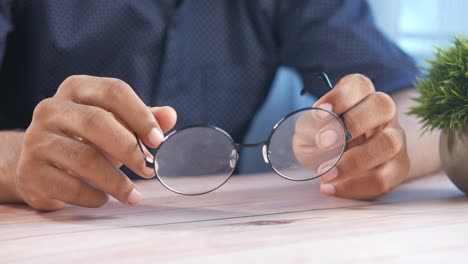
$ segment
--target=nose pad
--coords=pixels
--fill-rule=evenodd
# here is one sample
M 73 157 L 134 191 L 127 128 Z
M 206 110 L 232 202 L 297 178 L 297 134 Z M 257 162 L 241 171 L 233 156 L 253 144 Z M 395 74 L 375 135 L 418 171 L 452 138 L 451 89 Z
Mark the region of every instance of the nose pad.
M 266 163 L 268 164 L 269 162 L 268 156 L 267 145 L 265 145 L 267 144 L 263 145 L 262 150 L 262 155 L 265 162 Z
M 231 168 L 235 168 L 236 165 L 239 158 L 239 154 L 238 154 L 237 150 L 233 149 L 229 157 L 230 160 L 230 164 Z
M 155 164 L 155 160 L 153 163 L 153 160 L 149 157 L 145 157 L 145 166 L 149 168 L 154 168 Z

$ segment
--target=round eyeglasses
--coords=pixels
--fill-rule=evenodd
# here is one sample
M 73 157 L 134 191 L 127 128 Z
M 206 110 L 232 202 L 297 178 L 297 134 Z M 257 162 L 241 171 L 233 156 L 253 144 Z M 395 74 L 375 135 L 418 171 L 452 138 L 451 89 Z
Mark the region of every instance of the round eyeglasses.
M 321 108 L 309 107 L 292 112 L 283 118 L 275 125 L 266 141 L 254 144 L 237 144 L 228 133 L 218 127 L 202 125 L 191 126 L 171 132 L 154 152 L 154 160 L 146 160 L 146 166 L 154 169 L 157 179 L 167 188 L 176 193 L 186 195 L 199 195 L 211 192 L 217 189 L 227 182 L 234 172 L 239 159 L 239 152 L 241 147 L 261 147 L 264 160 L 277 174 L 286 179 L 296 181 L 304 181 L 314 179 L 321 176 L 336 165 L 344 153 L 347 142 L 351 137 L 342 119 L 332 112 Z M 144 155 L 143 146 L 140 140 L 138 139 L 140 149 Z M 322 72 L 321 76 L 329 83 L 328 77 Z

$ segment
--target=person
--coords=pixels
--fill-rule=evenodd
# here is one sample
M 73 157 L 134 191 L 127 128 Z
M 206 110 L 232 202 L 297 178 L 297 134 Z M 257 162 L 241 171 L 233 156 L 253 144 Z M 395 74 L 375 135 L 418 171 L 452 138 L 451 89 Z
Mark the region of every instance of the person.
M 437 133 L 421 136 L 421 127 L 415 119 L 406 115 L 416 93 L 412 86 L 418 71 L 411 59 L 376 30 L 368 4 L 364 1 L 325 0 L 309 1 L 252 1 L 174 1 L 126 0 L 6 1 L 0 3 L 1 92 L 0 109 L 0 203 L 26 203 L 39 210 L 57 210 L 68 204 L 89 207 L 99 207 L 106 203 L 109 195 L 127 205 L 137 204 L 142 198 L 134 183 L 119 168 L 124 165 L 138 176 L 149 178 L 154 176 L 154 172 L 145 168 L 141 153 L 137 146 L 133 132 L 148 146 L 156 147 L 163 141 L 163 133 L 175 127 L 196 123 L 214 124 L 224 129 L 237 140 L 242 140 L 250 121 L 266 96 L 276 70 L 281 64 L 296 69 L 307 85 L 316 72 L 327 72 L 337 83 L 331 91 L 316 87 L 312 93 L 319 98 L 315 105 L 341 115 L 352 136 L 347 149 L 337 166 L 321 177 L 321 191 L 327 195 L 355 199 L 374 199 L 392 190 L 406 179 L 423 175 L 438 169 Z

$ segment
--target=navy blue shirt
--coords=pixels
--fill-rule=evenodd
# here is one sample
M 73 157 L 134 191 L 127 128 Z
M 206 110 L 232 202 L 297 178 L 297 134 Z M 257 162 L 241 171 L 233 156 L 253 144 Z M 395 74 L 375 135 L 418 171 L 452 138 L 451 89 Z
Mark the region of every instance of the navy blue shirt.
M 410 58 L 388 40 L 376 29 L 367 2 L 357 0 L 324 0 L 318 1 L 282 0 L 187 0 L 183 1 L 131 0 L 2 0 L 0 6 L 0 129 L 24 129 L 29 125 L 34 107 L 45 98 L 53 96 L 58 86 L 68 75 L 83 74 L 120 78 L 130 84 L 147 105 L 171 105 L 178 111 L 178 127 L 197 123 L 210 124 L 223 128 L 237 140 L 241 140 L 251 120 L 267 94 L 277 68 L 281 65 L 296 68 L 306 84 L 314 72 L 325 71 L 336 80 L 346 74 L 358 72 L 371 78 L 378 90 L 390 92 L 412 86 L 417 70 Z M 326 91 L 318 87 L 312 92 L 317 96 L 323 95 Z

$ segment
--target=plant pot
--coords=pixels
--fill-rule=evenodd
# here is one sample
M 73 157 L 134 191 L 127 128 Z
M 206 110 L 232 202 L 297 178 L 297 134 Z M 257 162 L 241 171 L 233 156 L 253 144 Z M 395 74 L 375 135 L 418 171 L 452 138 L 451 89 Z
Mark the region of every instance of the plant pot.
M 451 181 L 462 191 L 468 196 L 468 130 L 466 130 L 460 135 L 457 133 L 450 133 L 442 132 L 440 138 L 440 155 L 443 169 L 446 173 Z

